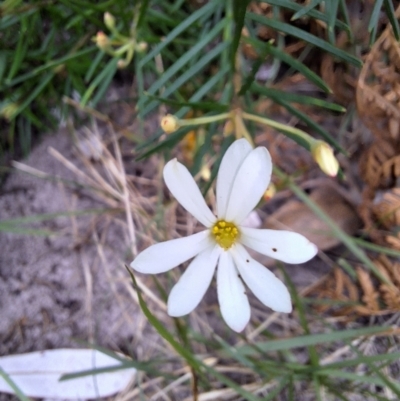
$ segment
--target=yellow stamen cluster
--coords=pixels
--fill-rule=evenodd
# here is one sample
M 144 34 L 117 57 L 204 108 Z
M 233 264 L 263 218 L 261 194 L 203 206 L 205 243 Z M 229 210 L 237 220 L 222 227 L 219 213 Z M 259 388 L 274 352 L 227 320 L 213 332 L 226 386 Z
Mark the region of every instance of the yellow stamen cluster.
M 215 223 L 211 230 L 213 236 L 214 236 L 215 240 L 222 248 L 226 250 L 230 248 L 234 244 L 238 238 L 239 234 L 239 229 L 232 223 L 221 220 Z

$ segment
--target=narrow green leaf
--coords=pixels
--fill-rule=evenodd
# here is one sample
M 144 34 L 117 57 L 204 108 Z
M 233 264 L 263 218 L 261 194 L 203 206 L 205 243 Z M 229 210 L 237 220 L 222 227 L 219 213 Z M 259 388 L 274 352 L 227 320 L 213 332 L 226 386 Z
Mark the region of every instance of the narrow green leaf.
M 362 247 L 369 250 L 380 253 L 397 257 L 400 257 L 400 251 L 393 249 L 377 245 L 373 243 L 367 241 L 361 238 L 354 238 L 353 240 Z
M 3 81 L 4 74 L 7 64 L 7 56 L 4 52 L 0 52 L 0 86 L 2 85 Z
M 22 401 L 32 401 L 27 397 L 25 396 L 19 388 L 4 370 L 3 370 L 0 365 L 0 375 L 4 380 L 11 388 L 14 392 L 17 397 Z
M 371 376 L 360 374 L 339 370 L 321 370 L 314 373 L 319 376 L 333 377 L 344 379 L 353 382 L 358 382 L 370 385 L 375 385 L 379 386 L 386 387 L 385 382 L 380 378 L 375 376 Z M 393 386 L 397 386 L 399 385 L 392 382 Z
M 19 76 L 13 80 L 4 82 L 4 87 L 10 87 L 14 86 L 31 78 L 40 75 L 42 72 L 74 59 L 81 57 L 81 56 L 89 54 L 97 49 L 97 47 L 91 47 L 60 58 L 56 60 L 51 61 L 26 73 Z M 0 88 L 3 89 L 3 87 Z
M 30 105 L 35 98 L 41 93 L 43 89 L 47 86 L 54 76 L 54 72 L 49 72 L 45 74 L 44 75 L 37 86 L 31 92 L 25 99 L 15 112 L 15 116 L 22 112 L 26 107 Z
M 15 75 L 18 71 L 25 56 L 27 51 L 29 42 L 26 37 L 26 35 L 28 28 L 28 20 L 23 16 L 20 21 L 20 32 L 18 36 L 18 42 L 15 51 L 13 52 L 12 63 L 8 73 L 7 80 L 11 80 Z
M 242 35 L 242 31 L 244 24 L 247 7 L 251 0 L 233 0 L 233 5 L 232 3 L 233 9 L 234 29 L 233 36 L 231 46 L 231 67 L 234 72 L 235 69 L 236 59 L 236 55 L 240 40 Z
M 376 0 L 374 4 L 374 8 L 373 8 L 368 26 L 368 30 L 371 34 L 370 39 L 370 45 L 372 45 L 375 41 L 377 29 L 378 24 L 381 10 L 383 4 L 383 0 Z
M 266 342 L 256 342 L 257 347 L 266 352 L 285 350 L 313 345 L 347 340 L 353 338 L 364 336 L 388 333 L 393 329 L 390 327 L 381 326 L 379 327 L 368 327 L 357 329 L 351 329 L 343 331 L 336 331 L 327 333 L 306 335 L 288 339 L 274 340 Z M 249 345 L 238 347 L 238 352 L 242 353 L 245 355 L 254 355 L 255 353 L 254 349 Z
M 93 75 L 100 63 L 103 58 L 104 58 L 105 54 L 103 51 L 98 51 L 97 55 L 96 56 L 93 61 L 94 62 L 91 62 L 89 67 L 84 77 L 84 81 L 86 82 L 90 82 L 90 81 L 93 77 Z
M 222 80 L 224 76 L 228 71 L 228 66 L 225 66 L 225 68 L 221 68 L 219 72 L 216 74 L 199 89 L 189 100 L 189 102 L 196 102 L 202 99 L 216 84 Z M 155 152 L 162 149 L 166 146 L 166 141 L 155 145 L 149 149 L 137 159 L 140 160 L 146 158 Z M 142 150 L 148 147 L 149 145 L 154 143 L 163 133 L 160 129 L 159 132 L 154 135 L 148 140 L 144 143 L 138 146 L 138 150 Z M 181 119 L 191 108 L 185 106 L 176 113 L 174 114 Z M 169 135 L 166 140 L 170 137 L 175 135 L 178 133 L 174 133 Z M 183 134 L 181 130 L 178 130 L 179 135 Z
M 348 4 L 346 0 L 339 0 L 339 6 L 340 8 L 339 13 L 340 11 L 343 15 L 347 27 L 349 27 L 352 25 L 349 13 L 347 4 Z M 353 30 L 351 29 L 347 29 L 348 37 L 350 42 L 353 43 L 354 41 L 354 37 Z
M 291 21 L 294 21 L 306 15 L 309 15 L 310 11 L 313 9 L 323 1 L 321 0 L 311 0 L 308 5 L 304 6 L 299 10 L 291 17 Z
M 220 1 L 214 0 L 215 1 L 210 1 L 183 21 L 165 37 L 161 43 L 159 44 L 140 61 L 140 67 L 142 67 L 146 64 L 157 55 L 167 46 L 180 34 L 184 31 L 199 19 L 213 12 L 218 5 Z
M 386 12 L 388 18 L 392 26 L 394 35 L 397 41 L 399 41 L 400 39 L 400 31 L 399 22 L 398 22 L 394 8 L 393 1 L 391 0 L 384 0 L 384 5 Z
M 285 100 L 278 97 L 272 95 L 271 97 L 276 103 L 281 105 L 287 109 L 290 113 L 297 117 L 304 122 L 311 128 L 321 135 L 327 142 L 340 151 L 346 155 L 346 152 L 336 139 L 331 135 L 322 127 L 305 114 L 299 110 L 294 107 Z
M 303 10 L 303 6 L 295 1 L 289 0 L 264 0 L 263 2 L 280 7 L 283 7 L 297 12 Z M 324 22 L 328 23 L 328 19 L 325 13 L 315 10 L 315 7 L 307 12 L 308 17 L 320 20 Z M 337 28 L 346 31 L 349 35 L 351 32 L 350 27 L 341 21 L 337 19 L 335 23 Z
M 230 105 L 226 104 L 218 104 L 214 102 L 199 102 L 181 101 L 177 101 L 163 97 L 154 96 L 149 94 L 145 94 L 150 98 L 167 105 L 178 107 L 178 108 L 186 106 L 193 110 L 200 110 L 208 112 L 209 111 L 220 112 L 224 112 L 229 111 Z
M 326 11 L 328 22 L 328 38 L 331 44 L 335 45 L 336 40 L 335 33 L 335 22 L 336 22 L 339 3 L 339 0 L 330 0 L 326 5 Z
M 343 106 L 320 99 L 305 95 L 282 91 L 277 89 L 262 86 L 254 82 L 251 89 L 268 97 L 274 98 L 278 97 L 286 101 L 296 103 L 316 106 L 339 112 L 345 112 L 346 110 Z
M 148 10 L 149 0 L 142 0 L 140 5 L 139 18 L 138 16 L 137 28 L 140 28 L 143 24 L 145 20 L 146 15 Z
M 99 86 L 95 95 L 92 100 L 93 107 L 94 106 L 96 106 L 98 102 L 102 99 L 110 84 L 115 75 L 118 68 L 117 66 L 118 60 L 114 59 L 113 58 L 114 63 L 109 63 L 111 64 L 105 68 L 107 72 L 103 78 Z
M 221 31 L 224 27 L 224 20 L 221 20 L 217 25 L 202 38 L 200 39 L 198 43 L 189 50 L 176 61 L 168 70 L 164 72 L 156 82 L 154 82 L 148 90 L 149 93 L 153 95 L 165 85 L 167 81 L 171 79 L 176 73 L 188 63 L 192 61 L 194 57 L 200 57 L 199 52 L 217 36 Z M 144 99 L 139 101 L 138 106 L 139 110 L 143 105 Z
M 320 366 L 321 369 L 341 369 L 349 367 L 356 366 L 363 364 L 369 365 L 375 362 L 386 362 L 400 360 L 400 352 L 396 352 L 392 353 L 388 353 L 375 355 L 363 355 L 359 357 L 351 359 L 338 362 L 331 363 L 324 365 Z
M 118 58 L 112 58 L 107 64 L 105 68 L 100 72 L 92 82 L 82 97 L 81 102 L 81 106 L 85 106 L 89 101 L 97 87 L 100 87 L 99 92 L 96 96 L 96 100 L 98 101 L 100 96 L 101 96 L 108 86 L 112 78 L 117 70 L 117 64 L 119 60 Z
M 207 65 L 209 64 L 211 60 L 218 56 L 225 49 L 230 45 L 226 42 L 221 42 L 209 52 L 190 68 L 181 75 L 169 86 L 163 91 L 163 96 L 167 97 L 172 94 L 181 86 L 192 78 Z M 159 103 L 153 100 L 143 111 L 144 115 L 152 111 Z
M 356 57 L 342 50 L 337 48 L 331 44 L 303 30 L 286 23 L 268 18 L 261 15 L 249 12 L 247 15 L 248 18 L 274 29 L 295 37 L 311 44 L 322 49 L 327 52 L 330 53 L 338 58 L 343 60 L 358 67 L 362 67 L 362 62 Z
M 325 92 L 329 93 L 332 92 L 328 85 L 326 84 L 324 80 L 311 70 L 304 64 L 298 60 L 294 58 L 287 53 L 280 49 L 267 42 L 263 42 L 257 39 L 253 38 L 243 38 L 244 42 L 248 43 L 255 47 L 256 49 L 260 49 L 261 55 L 265 52 L 272 55 L 275 58 L 279 59 L 287 64 L 304 75 L 309 81 L 313 83 Z

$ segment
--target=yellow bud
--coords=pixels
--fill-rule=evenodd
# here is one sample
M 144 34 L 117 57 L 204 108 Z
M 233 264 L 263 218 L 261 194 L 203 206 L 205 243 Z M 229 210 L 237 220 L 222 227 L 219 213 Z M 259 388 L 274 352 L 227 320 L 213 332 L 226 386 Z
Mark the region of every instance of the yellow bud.
M 106 26 L 110 31 L 114 30 L 115 26 L 115 18 L 111 13 L 107 12 L 105 12 L 104 15 L 104 22 Z
M 162 129 L 167 133 L 172 133 L 176 131 L 180 127 L 178 118 L 173 115 L 169 114 L 167 114 L 167 115 L 163 117 L 160 124 Z
M 272 183 L 271 182 L 267 189 L 264 193 L 263 198 L 266 202 L 267 201 L 273 198 L 273 197 L 276 193 L 276 188 L 274 184 Z
M 95 42 L 98 47 L 103 50 L 107 48 L 109 45 L 109 40 L 108 36 L 101 31 L 98 31 L 95 38 L 94 39 Z
M 337 160 L 334 155 L 333 150 L 328 144 L 322 141 L 316 141 L 315 145 L 312 147 L 311 152 L 314 159 L 318 164 L 322 171 L 328 175 L 333 177 L 337 175 L 339 167 L 339 164 Z

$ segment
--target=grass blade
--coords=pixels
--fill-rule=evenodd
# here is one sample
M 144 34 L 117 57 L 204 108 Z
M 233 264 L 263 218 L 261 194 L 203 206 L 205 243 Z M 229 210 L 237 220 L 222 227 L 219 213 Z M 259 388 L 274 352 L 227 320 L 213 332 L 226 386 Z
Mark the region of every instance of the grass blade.
M 142 67 L 146 64 L 157 55 L 167 46 L 179 35 L 198 20 L 203 17 L 207 15 L 212 13 L 219 4 L 220 3 L 215 0 L 209 2 L 198 10 L 192 14 L 187 18 L 167 35 L 160 44 L 159 44 L 140 61 L 140 67 Z
M 11 388 L 14 392 L 17 397 L 18 397 L 20 401 L 32 401 L 27 397 L 26 397 L 18 387 L 12 380 L 9 376 L 0 366 L 0 375 L 4 380 Z
M 362 67 L 362 62 L 356 57 L 342 50 L 337 48 L 331 44 L 303 30 L 286 23 L 268 18 L 261 15 L 249 12 L 247 13 L 247 17 L 252 20 L 276 30 L 295 37 L 306 42 L 310 43 L 335 56 L 338 58 L 343 60 L 358 67 Z
M 315 106 L 339 112 L 345 112 L 346 110 L 343 106 L 320 99 L 309 96 L 283 91 L 276 89 L 263 86 L 256 83 L 252 84 L 251 89 L 258 93 L 262 94 L 268 97 L 275 98 L 280 98 L 286 101 L 291 102 Z
M 244 42 L 251 44 L 255 49 L 260 49 L 261 55 L 265 53 L 270 54 L 275 58 L 277 58 L 290 66 L 301 73 L 311 82 L 327 93 L 331 93 L 332 91 L 322 78 L 315 73 L 304 64 L 291 56 L 287 53 L 267 42 L 266 43 L 254 38 L 243 38 Z M 241 91 L 245 89 L 241 89 Z
M 317 7 L 322 1 L 323 0 L 311 0 L 309 4 L 305 6 L 304 6 L 299 10 L 291 17 L 291 21 L 294 21 L 306 15 L 309 15 L 311 10 Z
M 383 0 L 376 0 L 373 8 L 368 26 L 368 30 L 370 33 L 370 40 L 369 42 L 370 46 L 375 42 L 378 24 L 381 10 L 383 4 Z

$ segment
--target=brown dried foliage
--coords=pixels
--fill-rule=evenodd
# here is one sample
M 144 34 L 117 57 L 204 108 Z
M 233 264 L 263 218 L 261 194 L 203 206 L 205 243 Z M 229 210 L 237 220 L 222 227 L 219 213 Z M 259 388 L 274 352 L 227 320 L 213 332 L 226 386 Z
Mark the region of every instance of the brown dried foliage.
M 373 240 L 380 244 L 400 250 L 400 236 L 397 228 L 400 224 L 400 190 L 397 186 L 400 178 L 400 44 L 395 40 L 390 24 L 381 35 L 367 56 L 357 84 L 357 106 L 360 117 L 373 134 L 374 140 L 367 150 L 362 155 L 360 161 L 360 170 L 362 178 L 366 184 L 363 194 L 363 201 L 360 207 L 360 214 L 365 224 L 366 230 Z
M 390 25 L 382 34 L 375 44 L 366 59 L 358 80 L 356 96 L 358 111 L 365 124 L 377 138 L 385 140 L 399 146 L 400 137 L 400 47 L 393 34 Z
M 328 313 L 336 316 L 345 317 L 351 320 L 361 316 L 379 315 L 394 312 L 400 310 L 400 263 L 394 261 L 383 255 L 373 261 L 375 265 L 381 274 L 388 282 L 381 282 L 369 271 L 359 266 L 355 267 L 356 277 L 354 280 L 339 267 L 335 268 L 316 285 L 306 292 L 306 295 L 321 300 L 328 300 L 337 301 L 337 304 L 322 304 L 314 306 L 315 310 L 319 313 Z

